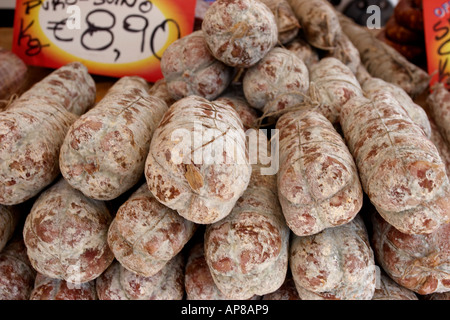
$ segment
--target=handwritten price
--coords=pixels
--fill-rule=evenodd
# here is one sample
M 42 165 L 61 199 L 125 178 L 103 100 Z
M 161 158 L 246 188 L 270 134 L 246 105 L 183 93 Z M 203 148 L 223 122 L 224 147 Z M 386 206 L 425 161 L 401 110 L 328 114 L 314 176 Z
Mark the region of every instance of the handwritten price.
M 116 77 L 131 75 L 140 76 L 150 82 L 158 81 L 162 76 L 160 61 L 164 51 L 171 43 L 193 31 L 195 15 L 196 0 L 55 0 L 16 0 L 12 50 L 28 65 L 56 68 L 73 61 L 80 61 L 94 74 Z
M 63 12 L 65 17 L 58 20 L 48 20 L 40 19 L 41 28 L 49 31 L 55 41 L 55 45 L 59 43 L 63 46 L 70 43 L 78 44 L 85 50 L 89 52 L 93 51 L 104 52 L 112 48 L 115 55 L 114 62 L 118 62 L 122 50 L 138 51 L 143 54 L 146 49 L 156 58 L 160 60 L 158 44 L 162 41 L 158 38 L 165 34 L 172 25 L 176 31 L 176 38 L 180 39 L 181 35 L 180 25 L 174 19 L 166 18 L 151 24 L 147 15 L 153 8 L 153 4 L 149 1 L 143 1 L 138 4 L 137 0 L 108 1 L 104 0 L 94 2 L 93 5 L 101 8 L 90 9 L 84 17 L 83 29 L 81 26 L 81 8 L 71 3 L 77 3 L 76 0 L 68 1 L 54 0 L 41 3 L 41 9 L 47 11 L 56 11 Z M 49 47 L 51 43 L 44 43 L 38 38 L 31 35 L 28 30 L 35 24 L 34 20 L 25 25 L 22 17 L 17 45 L 26 47 L 25 54 L 29 56 L 39 55 L 44 47 Z M 133 45 L 121 46 L 114 46 L 118 33 L 121 40 L 129 38 L 128 33 L 139 36 L 139 41 L 131 41 Z M 116 13 L 118 4 L 132 9 L 137 4 L 138 13 L 124 14 L 123 10 Z M 36 0 L 25 2 L 25 13 L 28 13 L 39 4 Z M 116 4 L 115 10 L 105 9 L 109 5 Z M 69 18 L 66 14 L 72 14 Z

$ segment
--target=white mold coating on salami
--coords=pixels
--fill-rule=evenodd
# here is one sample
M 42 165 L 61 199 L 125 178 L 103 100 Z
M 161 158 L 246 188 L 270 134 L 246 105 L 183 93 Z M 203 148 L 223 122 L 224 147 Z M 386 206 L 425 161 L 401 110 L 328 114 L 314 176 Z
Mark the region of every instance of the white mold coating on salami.
M 297 290 L 302 300 L 371 300 L 375 291 L 376 281 L 376 272 L 373 252 L 370 246 L 367 232 L 361 217 L 358 216 L 350 222 L 339 227 L 326 229 L 318 234 L 304 237 L 293 236 L 290 247 L 290 267 Z
M 136 274 L 124 268 L 119 262 L 115 261 L 109 267 L 96 281 L 96 288 L 98 296 L 100 300 L 182 300 L 184 293 L 184 260 L 182 255 L 177 255 L 172 259 L 156 274 L 150 277 L 144 277 Z
M 312 111 L 293 112 L 283 115 L 278 121 L 276 127 L 279 131 L 280 151 L 280 168 L 277 175 L 278 183 L 278 195 L 287 224 L 294 233 L 299 236 L 311 235 L 330 227 L 335 227 L 347 223 L 354 218 L 362 207 L 363 195 L 355 163 L 344 141 L 331 124 L 322 114 Z
M 434 85 L 430 94 L 427 99 L 427 104 L 430 110 L 431 115 L 434 120 L 439 131 L 446 142 L 450 147 L 450 94 L 447 89 L 442 83 L 437 83 L 439 84 Z
M 223 219 L 207 226 L 205 233 L 205 258 L 215 283 L 221 292 L 229 299 L 249 299 L 256 295 L 260 296 L 275 291 L 281 287 L 286 276 L 288 265 L 288 251 L 290 230 L 285 223 L 277 197 L 276 175 L 260 175 L 260 165 L 254 164 L 252 172 L 252 176 L 249 185 L 229 215 Z
M 409 95 L 414 98 L 420 94 L 427 88 L 430 78 L 426 71 L 410 62 L 393 48 L 377 38 L 375 34 L 363 26 L 357 24 L 350 18 L 342 14 L 338 14 L 340 24 L 343 31 L 358 50 L 360 54 L 361 63 L 371 76 L 385 80 L 400 87 Z
M 28 256 L 33 267 L 39 272 L 49 277 L 64 280 L 71 283 L 82 283 L 90 281 L 98 277 L 110 264 L 114 257 L 107 243 L 107 231 L 112 218 L 106 206 L 103 202 L 87 198 L 80 192 L 72 188 L 64 179 L 60 180 L 40 195 L 35 202 L 25 222 L 23 233 Z
M 362 63 L 358 65 L 355 75 L 359 82 L 361 86 L 369 79 L 372 78 L 372 77 L 363 64 Z
M 315 63 L 319 62 L 319 56 L 317 50 L 310 45 L 306 40 L 300 37 L 296 37 L 296 38 L 285 45 L 285 48 L 290 51 L 295 53 L 297 57 L 299 57 L 304 63 L 309 70 Z
M 325 0 L 288 0 L 301 26 L 306 39 L 314 47 L 325 50 L 332 50 L 337 44 L 338 38 L 342 32 L 340 24 L 334 8 Z
M 167 86 L 167 82 L 165 78 L 161 78 L 151 85 L 150 89 L 148 91 L 149 95 L 158 98 L 162 100 L 169 106 L 175 102 L 176 100 L 173 99 L 169 91 Z
M 139 76 L 123 76 L 116 81 L 107 91 L 103 97 L 103 98 L 108 97 L 114 94 L 120 94 L 127 93 L 140 94 L 143 92 L 148 92 L 150 87 L 147 81 L 143 78 Z
M 18 237 L 11 240 L 7 245 L 0 253 L 0 300 L 28 300 L 33 289 L 36 272 L 33 268 L 27 256 L 27 251 L 22 238 Z
M 341 126 L 350 151 L 353 155 L 358 169 L 363 189 L 380 214 L 391 224 L 404 233 L 415 234 L 431 233 L 450 220 L 450 187 L 444 164 L 434 144 L 426 137 L 424 132 L 418 125 L 414 123 L 392 94 L 386 92 L 375 100 L 358 97 L 353 98 L 342 107 L 341 114 Z
M 201 30 L 199 30 L 175 41 L 165 50 L 161 60 L 161 70 L 167 85 L 168 90 L 174 100 L 178 100 L 189 95 L 197 95 L 212 100 L 218 97 L 228 86 L 232 79 L 233 69 L 212 56 L 208 49 Z
M 327 57 L 322 59 L 310 68 L 310 81 L 317 96 L 312 99 L 317 101 L 319 105 L 315 110 L 321 113 L 333 124 L 337 124 L 339 121 L 340 112 L 343 105 L 351 98 L 356 96 L 363 97 L 363 91 L 358 81 L 351 70 L 343 63 L 339 60 L 333 57 Z
M 60 149 L 70 125 L 76 120 L 76 116 L 47 98 L 37 99 L 37 98 L 23 103 L 17 102 L 14 109 L 4 111 L 0 113 L 0 204 L 13 205 L 21 203 L 33 197 L 52 182 L 59 175 L 59 157 Z
M 285 44 L 294 39 L 298 34 L 301 27 L 298 20 L 295 15 L 289 3 L 285 0 L 259 0 L 263 3 L 271 10 L 274 15 L 277 26 L 278 34 L 278 39 L 281 44 Z
M 382 96 L 386 92 L 391 93 L 399 103 L 405 110 L 410 118 L 420 127 L 422 128 L 426 136 L 429 138 L 431 137 L 431 129 L 429 120 L 427 115 L 424 109 L 413 101 L 413 100 L 403 89 L 396 85 L 385 81 L 381 79 L 372 77 L 362 83 L 362 87 L 363 91 L 373 99 L 377 99 Z
M 254 127 L 258 118 L 258 114 L 256 110 L 249 105 L 245 98 L 245 97 L 234 94 L 227 94 L 223 95 L 216 99 L 216 101 L 225 103 L 229 105 L 236 110 L 239 115 L 240 119 L 241 119 L 245 130 L 247 130 Z
M 176 211 L 166 207 L 162 204 L 153 196 L 148 188 L 146 182 L 140 187 L 120 206 L 108 232 L 108 243 L 116 258 L 121 264 L 124 267 L 130 271 L 145 277 L 152 276 L 161 270 L 174 256 L 178 254 L 193 235 L 196 229 L 196 225 L 180 216 Z
M 161 99 L 147 95 L 148 85 L 143 81 L 127 77 L 124 77 L 117 81 L 103 99 L 93 108 L 83 115 L 70 127 L 60 151 L 60 169 L 63 176 L 71 186 L 84 193 L 88 197 L 99 200 L 111 200 L 119 196 L 137 183 L 142 176 L 152 134 L 162 116 L 167 109 L 167 105 Z
M 297 290 L 295 286 L 295 283 L 291 275 L 287 275 L 285 281 L 281 287 L 277 290 L 271 293 L 266 294 L 262 298 L 262 300 L 301 300 L 298 294 Z
M 274 112 L 296 106 L 300 103 L 303 102 L 309 88 L 309 74 L 308 69 L 302 60 L 294 53 L 284 48 L 276 47 L 269 52 L 265 57 L 254 66 L 247 70 L 244 76 L 243 83 L 243 88 L 246 99 L 251 106 L 267 113 Z
M 15 230 L 18 223 L 20 213 L 16 207 L 10 206 L 6 206 L 0 205 L 0 253 L 7 243 L 11 238 Z
M 95 97 L 95 85 L 86 68 L 81 63 L 73 62 L 58 69 L 37 83 L 9 106 L 7 110 L 0 113 L 0 204 L 11 205 L 22 203 L 36 195 L 53 181 L 59 173 L 59 151 L 69 127 L 77 118 L 81 114 L 93 104 Z
M 95 286 L 95 280 L 75 285 L 60 279 L 56 279 L 48 277 L 42 274 L 38 273 L 36 277 L 34 287 L 30 296 L 30 300 L 97 300 L 97 296 Z
M 373 296 L 372 300 L 419 300 L 418 296 L 412 291 L 398 284 L 383 272 L 380 275 L 379 285 L 376 289 Z
M 46 97 L 63 107 L 68 111 L 79 116 L 84 113 L 94 104 L 96 96 L 96 87 L 93 79 L 88 72 L 87 68 L 81 62 L 71 62 L 57 69 L 40 81 L 36 83 L 28 90 L 22 94 L 19 100 L 11 105 L 10 108 L 15 108 L 18 101 L 24 100 L 32 102 L 35 98 Z
M 353 44 L 345 33 L 341 32 L 337 38 L 336 47 L 328 52 L 327 56 L 333 57 L 339 60 L 351 70 L 353 74 L 357 74 L 358 67 L 361 63 L 360 55 L 358 50 Z
M 145 174 L 147 183 L 152 194 L 163 204 L 176 211 L 185 218 L 193 222 L 201 224 L 209 224 L 221 219 L 230 213 L 236 202 L 246 188 L 250 179 L 251 171 L 246 149 L 246 139 L 242 123 L 237 112 L 228 104 L 221 102 L 212 102 L 197 96 L 189 96 L 174 103 L 165 114 L 154 133 L 145 167 Z
M 447 175 L 450 180 L 450 145 L 446 143 L 446 142 L 439 131 L 439 130 L 436 124 L 432 118 L 429 119 L 429 120 L 431 132 L 430 139 L 433 142 L 437 149 L 441 157 L 441 158 L 445 164 Z
M 21 92 L 24 88 L 24 84 L 26 83 L 27 73 L 27 65 L 13 52 L 0 47 L 0 100 L 9 99 L 12 95 L 16 94 L 20 95 Z M 0 110 L 5 106 L 0 102 Z
M 391 278 L 401 286 L 413 291 L 421 295 L 450 291 L 450 224 L 443 225 L 432 233 L 428 234 L 415 235 L 407 234 L 401 232 L 388 223 L 379 215 L 375 212 L 372 216 L 373 233 L 372 240 L 372 246 L 378 262 L 387 274 Z
M 186 264 L 185 275 L 185 282 L 186 300 L 229 300 L 218 288 L 213 279 L 205 258 L 204 251 L 204 242 L 202 241 L 197 243 L 190 249 Z
M 256 0 L 218 0 L 211 4 L 204 16 L 201 28 L 210 51 L 215 58 L 230 66 L 247 68 L 255 64 L 261 59 L 276 45 L 278 38 L 278 30 L 274 15 L 265 4 Z

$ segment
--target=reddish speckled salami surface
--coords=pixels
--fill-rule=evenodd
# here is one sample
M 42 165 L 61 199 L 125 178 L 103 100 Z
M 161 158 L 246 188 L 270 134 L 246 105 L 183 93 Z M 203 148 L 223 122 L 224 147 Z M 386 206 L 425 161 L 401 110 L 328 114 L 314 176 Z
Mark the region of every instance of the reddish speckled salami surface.
M 37 198 L 25 222 L 23 233 L 28 256 L 33 267 L 39 272 L 51 278 L 62 279 L 71 283 L 81 283 L 90 281 L 98 277 L 109 265 L 114 257 L 107 243 L 107 233 L 111 218 L 106 206 L 103 202 L 88 198 L 78 191 L 72 188 L 65 180 L 61 179 Z
M 173 99 L 177 100 L 190 95 L 197 95 L 212 100 L 218 97 L 227 87 L 232 79 L 233 69 L 212 56 L 207 47 L 202 31 L 199 30 L 175 41 L 165 50 L 161 60 L 161 70 L 167 84 L 167 88 Z
M 0 47 L 0 72 L 1 76 L 0 87 L 0 100 L 9 99 L 11 95 L 16 94 L 20 95 L 22 89 L 24 89 L 24 84 L 26 80 L 27 74 L 27 67 L 25 63 L 16 55 L 10 51 Z M 0 102 L 0 111 L 6 104 Z
M 35 270 L 33 269 L 27 256 L 27 250 L 22 239 L 20 238 L 11 240 L 8 244 L 0 253 L 0 300 L 28 300 L 32 291 L 36 274 Z
M 433 119 L 430 119 L 429 123 L 430 123 L 431 134 L 430 139 L 435 145 L 441 157 L 441 158 L 445 164 L 447 175 L 450 180 L 450 145 L 446 143 Z
M 94 280 L 80 284 L 72 284 L 60 279 L 54 279 L 38 273 L 36 277 L 34 287 L 30 296 L 30 300 L 97 300 L 97 297 Z
M 96 96 L 96 87 L 93 79 L 88 72 L 87 68 L 81 62 L 72 62 L 57 69 L 40 81 L 36 83 L 28 90 L 21 95 L 19 100 L 15 101 L 8 109 L 19 107 L 26 101 L 32 102 L 34 99 L 44 97 L 51 99 L 57 104 L 74 114 L 79 116 L 84 113 L 94 104 Z
M 268 113 L 274 112 L 296 106 L 302 102 L 309 88 L 309 74 L 308 69 L 305 64 L 296 54 L 289 50 L 277 46 L 255 65 L 246 71 L 243 81 L 243 88 L 245 96 L 249 104 L 253 107 Z
M 371 76 L 379 78 L 396 85 L 402 88 L 410 97 L 415 97 L 421 94 L 428 86 L 430 78 L 427 72 L 419 67 L 411 63 L 393 48 L 377 38 L 375 34 L 370 30 L 356 23 L 350 18 L 340 13 L 338 16 L 343 31 L 358 50 L 362 64 Z
M 245 130 L 249 129 L 254 127 L 258 118 L 258 114 L 256 110 L 251 107 L 246 100 L 244 96 L 240 96 L 236 94 L 225 94 L 216 99 L 216 101 L 225 103 L 229 105 L 236 110 L 239 115 L 240 119 L 241 119 Z
M 383 272 L 382 271 L 380 278 L 379 287 L 377 287 L 374 293 L 372 300 L 419 300 L 417 295 L 412 291 L 398 284 Z
M 144 80 L 136 77 L 123 77 L 115 83 L 102 100 L 93 108 L 78 119 L 70 128 L 61 147 L 60 158 L 60 169 L 62 174 L 71 186 L 84 193 L 88 197 L 99 200 L 110 200 L 116 198 L 136 184 L 143 174 L 145 161 L 148 153 L 150 141 L 154 130 L 167 109 L 167 105 L 161 100 L 147 94 L 148 86 Z
M 334 9 L 328 1 L 324 0 L 288 0 L 301 26 L 307 40 L 314 47 L 325 50 L 332 50 L 337 44 L 337 39 L 342 32 L 339 21 Z
M 301 27 L 300 24 L 287 0 L 259 0 L 263 3 L 271 10 L 274 15 L 277 26 L 278 34 L 278 39 L 281 44 L 285 44 L 294 39 L 297 35 Z
M 260 296 L 277 290 L 283 283 L 286 276 L 288 265 L 288 248 L 290 232 L 284 220 L 277 197 L 276 175 L 261 175 L 259 165 L 254 165 L 249 186 L 238 201 L 230 214 L 220 221 L 206 227 L 205 236 L 205 257 L 214 281 L 221 292 L 230 299 L 249 299 L 256 295 Z
M 202 29 L 206 42 L 213 56 L 217 59 L 230 66 L 247 68 L 255 64 L 261 59 L 276 45 L 278 38 L 278 30 L 274 15 L 264 3 L 256 0 L 216 0 L 208 9 L 205 13 L 201 29 Z
M 174 103 L 165 114 L 154 133 L 145 167 L 145 174 L 147 183 L 152 194 L 162 203 L 190 221 L 201 224 L 207 224 L 215 222 L 223 218 L 230 213 L 236 202 L 245 190 L 250 179 L 251 169 L 246 152 L 246 142 L 244 129 L 238 114 L 231 106 L 222 102 L 212 102 L 197 96 L 189 96 Z
M 296 235 L 303 236 L 315 234 L 326 228 L 338 226 L 347 223 L 354 218 L 361 208 L 363 200 L 362 190 L 354 161 L 344 141 L 325 117 L 319 113 L 312 111 L 307 112 L 294 112 L 283 115 L 277 122 L 277 129 L 279 129 L 280 149 L 280 169 L 277 175 L 278 183 L 278 195 L 287 224 Z
M 426 136 L 430 139 L 431 131 L 430 122 L 426 113 L 424 109 L 420 105 L 416 104 L 408 94 L 401 88 L 391 83 L 385 81 L 381 79 L 377 78 L 370 77 L 362 83 L 362 87 L 365 93 L 372 99 L 376 100 L 383 97 L 386 92 L 389 92 L 399 103 L 402 108 L 406 111 L 408 115 L 418 126 L 422 128 Z
M 297 290 L 302 300 L 371 300 L 375 291 L 376 279 L 376 273 L 373 252 L 370 246 L 367 232 L 362 219 L 358 216 L 347 224 L 333 228 L 329 228 L 315 235 L 302 237 L 294 236 L 290 246 L 290 266 Z
M 59 152 L 65 136 L 71 124 L 77 119 L 78 115 L 82 113 L 93 104 L 95 97 L 95 85 L 93 80 L 87 72 L 87 68 L 80 63 L 75 62 L 66 65 L 56 70 L 36 84 L 11 104 L 7 110 L 0 113 L 0 204 L 12 205 L 21 203 L 33 197 L 52 182 L 59 175 Z
M 285 48 L 295 53 L 304 63 L 307 67 L 309 69 L 316 63 L 320 60 L 317 50 L 310 45 L 306 40 L 300 37 L 296 37 L 296 38 L 285 45 Z
M 96 281 L 96 288 L 98 296 L 100 300 L 182 300 L 184 296 L 184 270 L 185 264 L 182 255 L 177 255 L 170 261 L 156 274 L 150 277 L 143 277 L 127 270 L 121 266 L 119 262 L 115 261 L 110 266 Z
M 76 116 L 47 98 L 37 98 L 23 103 L 16 102 L 14 109 L 4 111 L 0 113 L 0 204 L 11 205 L 22 203 L 36 195 L 53 181 L 59 174 L 59 152 L 65 136 L 71 124 L 76 120 Z
M 375 212 L 372 217 L 373 230 L 372 245 L 379 264 L 390 277 L 402 286 L 422 295 L 425 295 L 437 292 L 443 292 L 450 291 L 450 224 L 448 223 L 440 227 L 432 233 L 424 235 L 409 235 L 399 231 L 389 224 L 377 214 Z
M 356 74 L 358 67 L 361 63 L 360 55 L 358 49 L 355 47 L 346 34 L 341 32 L 337 38 L 336 47 L 328 52 L 327 56 L 333 57 L 339 60 L 351 70 L 353 74 Z
M 291 275 L 288 275 L 285 280 L 285 281 L 281 287 L 277 290 L 271 293 L 266 294 L 262 298 L 262 300 L 301 300 L 299 296 L 296 288 L 295 283 Z
M 190 249 L 186 265 L 185 279 L 186 300 L 229 300 L 223 293 L 221 293 L 214 281 L 204 255 L 204 241 L 197 243 Z
M 430 233 L 436 230 L 442 225 L 450 221 L 450 187 L 444 164 L 435 146 L 425 135 L 424 131 L 416 124 L 412 120 L 391 93 L 386 92 L 373 100 L 362 98 L 354 98 L 344 105 L 341 111 L 341 126 L 346 140 L 358 168 L 362 186 L 369 198 L 383 218 L 403 233 L 420 234 Z
M 153 83 L 148 91 L 150 95 L 160 99 L 164 101 L 167 105 L 168 106 L 172 105 L 175 101 L 170 94 L 170 93 L 167 86 L 167 82 L 165 78 L 158 79 L 154 84 Z
M 371 78 L 373 78 L 372 77 L 363 64 L 359 64 L 361 65 L 358 65 L 355 75 L 359 82 L 361 86 L 365 83 L 364 82 Z
M 174 256 L 178 254 L 193 235 L 196 229 L 196 225 L 180 216 L 176 211 L 166 207 L 155 198 L 148 189 L 146 182 L 136 191 L 131 195 L 125 203 L 121 205 L 108 231 L 108 243 L 116 258 L 125 268 L 144 277 L 152 276 L 161 270 Z
M 337 59 L 332 57 L 324 57 L 310 69 L 310 81 L 313 88 L 315 97 L 311 98 L 320 104 L 314 109 L 322 114 L 333 124 L 337 124 L 339 121 L 340 112 L 342 107 L 347 101 L 353 97 L 363 97 L 363 92 L 359 83 L 353 72 L 344 63 Z
M 112 85 L 106 92 L 103 98 L 108 97 L 115 94 L 120 94 L 127 93 L 139 95 L 137 94 L 142 94 L 142 92 L 147 92 L 150 88 L 149 84 L 145 79 L 138 76 L 124 76 L 115 81 Z
M 437 83 L 439 84 L 434 85 L 432 91 L 427 99 L 427 104 L 430 110 L 432 117 L 436 124 L 439 131 L 446 142 L 450 147 L 450 93 L 445 87 L 442 83 Z
M 7 243 L 11 238 L 16 228 L 19 218 L 20 213 L 16 207 L 10 206 L 6 206 L 0 205 L 0 253 Z

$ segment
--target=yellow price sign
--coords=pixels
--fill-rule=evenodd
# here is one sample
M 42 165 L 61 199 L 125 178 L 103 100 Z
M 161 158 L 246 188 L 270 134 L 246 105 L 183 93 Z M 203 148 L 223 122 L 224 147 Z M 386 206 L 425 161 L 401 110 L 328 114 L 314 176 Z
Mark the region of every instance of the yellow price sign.
M 152 83 L 161 78 L 160 60 L 164 51 L 171 43 L 193 31 L 196 0 L 55 0 L 17 0 L 14 24 L 13 51 L 29 65 L 57 68 L 72 61 L 81 61 L 94 74 L 116 77 L 131 75 L 139 75 Z

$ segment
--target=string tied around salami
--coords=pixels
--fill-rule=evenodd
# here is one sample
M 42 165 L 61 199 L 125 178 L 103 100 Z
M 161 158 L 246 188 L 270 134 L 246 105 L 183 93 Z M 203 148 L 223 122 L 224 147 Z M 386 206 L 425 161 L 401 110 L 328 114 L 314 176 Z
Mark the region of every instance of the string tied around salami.
M 281 23 L 282 19 L 279 17 L 281 16 L 280 12 L 283 8 L 284 5 L 286 8 L 286 3 L 283 3 L 283 1 L 279 1 L 281 2 L 278 2 L 273 10 L 277 27 L 279 33 L 290 31 L 299 28 L 297 29 L 301 28 L 301 26 L 298 21 L 299 20 L 293 19 L 289 21 L 293 24 L 288 25 L 284 24 Z
M 273 109 L 266 106 L 262 116 L 256 119 L 254 123 L 254 128 L 258 129 L 264 126 L 269 126 L 274 124 L 275 120 L 284 114 L 289 112 L 304 111 L 315 111 L 319 109 L 322 105 L 322 101 L 321 101 L 317 86 L 314 82 L 310 82 L 308 93 L 306 94 L 300 91 L 291 91 L 280 94 L 277 99 L 283 96 L 290 95 L 297 95 L 303 97 L 303 102 L 275 111 L 269 111 Z M 265 124 L 261 123 L 266 119 L 270 119 Z M 274 100 L 268 103 L 272 104 Z
M 9 99 L 6 99 L 0 100 L 0 111 L 2 110 L 6 110 L 15 100 L 19 98 L 19 95 L 15 93 L 11 95 Z
M 448 262 L 448 259 L 445 258 L 443 253 L 438 251 L 430 254 L 424 257 L 419 258 L 415 259 L 413 263 L 412 262 L 404 272 L 401 279 L 405 279 L 406 277 L 410 276 L 415 268 L 427 271 L 431 271 L 436 270 L 437 267 L 445 266 Z M 441 269 L 440 272 L 445 274 L 450 275 L 450 272 Z

